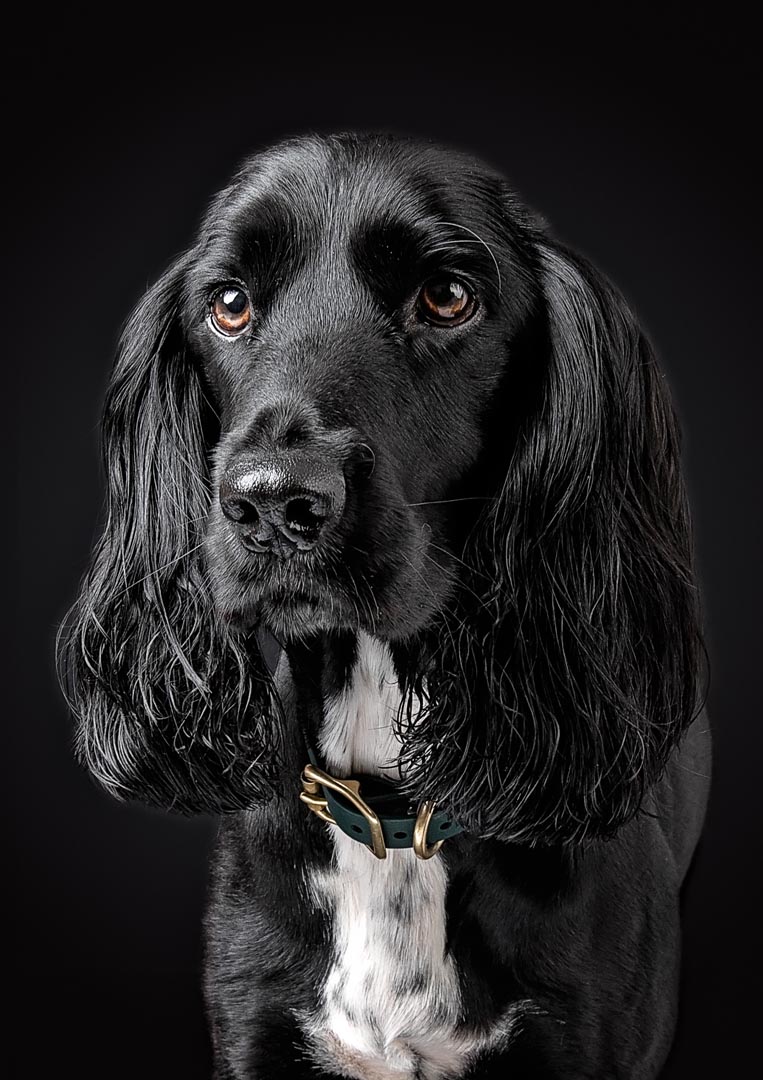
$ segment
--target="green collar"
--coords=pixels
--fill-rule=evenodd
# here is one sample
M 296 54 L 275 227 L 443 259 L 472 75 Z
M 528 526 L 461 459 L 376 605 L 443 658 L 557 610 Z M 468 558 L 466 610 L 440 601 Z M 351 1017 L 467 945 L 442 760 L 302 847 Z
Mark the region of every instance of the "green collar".
M 408 800 L 398 792 L 393 783 L 385 778 L 367 775 L 341 780 L 333 777 L 318 766 L 312 749 L 308 748 L 310 762 L 303 770 L 301 800 L 323 820 L 336 825 L 349 837 L 368 846 L 377 858 L 384 859 L 388 848 L 413 848 L 418 858 L 429 859 L 438 851 L 444 840 L 461 832 L 462 828 L 446 811 L 436 811 L 434 803 L 423 801 L 415 812 L 408 810 Z

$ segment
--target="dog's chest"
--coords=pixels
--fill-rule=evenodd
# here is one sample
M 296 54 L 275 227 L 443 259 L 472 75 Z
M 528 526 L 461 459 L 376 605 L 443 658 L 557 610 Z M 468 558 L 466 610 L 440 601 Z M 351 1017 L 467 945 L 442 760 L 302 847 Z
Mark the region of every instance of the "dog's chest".
M 462 1003 L 454 960 L 446 950 L 445 905 L 447 874 L 442 858 L 420 861 L 410 849 L 390 850 L 385 860 L 377 860 L 368 849 L 330 825 L 334 848 L 332 869 L 312 876 L 309 884 L 317 906 L 329 912 L 333 925 L 333 955 L 322 987 L 318 1011 L 309 1018 L 308 1027 L 316 1063 L 360 1080 L 437 1080 L 461 1075 L 484 1040 L 476 1040 L 457 1029 Z M 361 635 L 356 665 L 349 686 L 326 705 L 320 748 L 329 771 L 379 773 L 395 776 L 398 747 L 391 722 L 399 704 L 399 692 L 387 648 Z

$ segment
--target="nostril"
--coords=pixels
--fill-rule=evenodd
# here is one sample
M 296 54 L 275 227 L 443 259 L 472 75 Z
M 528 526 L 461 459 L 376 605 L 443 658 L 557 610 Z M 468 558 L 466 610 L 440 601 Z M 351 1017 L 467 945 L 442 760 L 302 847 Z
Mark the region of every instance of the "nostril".
M 284 524 L 286 528 L 300 537 L 308 540 L 317 538 L 322 526 L 329 515 L 329 509 L 325 500 L 313 497 L 298 497 L 288 501 L 284 509 Z
M 220 500 L 223 513 L 229 520 L 243 524 L 254 524 L 258 519 L 258 513 L 254 504 L 246 499 L 233 497 L 228 496 Z

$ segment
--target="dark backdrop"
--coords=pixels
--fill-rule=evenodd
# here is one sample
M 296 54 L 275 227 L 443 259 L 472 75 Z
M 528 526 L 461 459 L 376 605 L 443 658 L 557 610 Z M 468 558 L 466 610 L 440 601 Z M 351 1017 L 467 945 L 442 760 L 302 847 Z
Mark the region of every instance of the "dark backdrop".
M 279 26 L 263 26 L 256 6 L 207 10 L 191 43 L 148 23 L 129 32 L 117 19 L 98 43 L 90 27 L 52 27 L 30 6 L 22 26 L 11 29 L 3 136 L 17 184 L 2 213 L 8 267 L 3 334 L 11 386 L 5 409 L 15 456 L 5 479 L 18 497 L 6 528 L 16 536 L 9 684 L 14 689 L 6 722 L 14 868 L 7 950 L 17 959 L 15 1048 L 19 1077 L 200 1079 L 209 1076 L 209 1057 L 198 984 L 206 857 L 215 831 L 212 819 L 184 820 L 108 801 L 73 764 L 70 725 L 53 675 L 53 635 L 84 569 L 102 498 L 96 445 L 99 408 L 117 333 L 134 302 L 189 240 L 208 199 L 244 155 L 276 138 L 310 129 L 381 128 L 433 137 L 472 149 L 505 169 L 527 201 L 545 213 L 561 236 L 590 256 L 618 283 L 642 317 L 662 358 L 682 419 L 712 662 L 710 701 L 716 736 L 715 780 L 710 815 L 685 902 L 685 958 L 681 1024 L 669 1078 L 741 1076 L 759 1048 L 761 734 L 757 691 L 760 527 L 758 500 L 761 385 L 758 342 L 759 238 L 754 174 L 757 54 L 752 28 L 708 17 L 635 14 L 613 23 L 603 7 L 583 25 L 558 25 L 550 10 L 533 25 L 493 26 L 488 10 L 423 11 L 420 26 L 378 8 L 366 13 L 364 26 L 337 23 L 327 11 L 320 26 L 306 27 L 296 11 Z

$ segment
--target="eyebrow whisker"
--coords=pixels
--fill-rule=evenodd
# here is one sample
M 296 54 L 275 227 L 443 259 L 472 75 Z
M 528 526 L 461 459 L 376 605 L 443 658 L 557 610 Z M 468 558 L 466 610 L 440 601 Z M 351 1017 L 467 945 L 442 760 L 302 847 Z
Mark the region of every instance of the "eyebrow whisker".
M 500 297 L 502 290 L 502 283 L 499 264 L 494 252 L 484 239 L 471 229 L 458 223 L 450 222 L 445 221 L 441 224 L 460 229 L 470 234 L 481 244 L 485 247 L 491 257 L 496 269 L 498 284 L 498 294 Z M 453 241 L 456 243 L 460 242 L 462 243 L 470 241 Z

